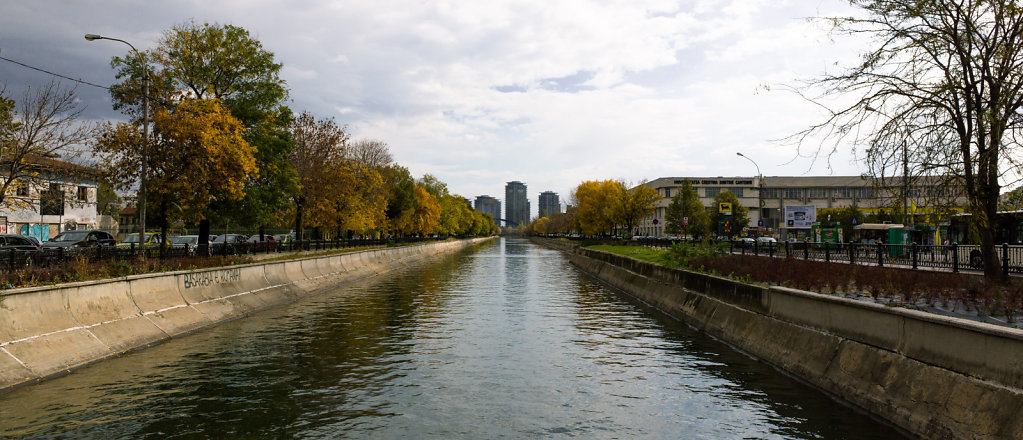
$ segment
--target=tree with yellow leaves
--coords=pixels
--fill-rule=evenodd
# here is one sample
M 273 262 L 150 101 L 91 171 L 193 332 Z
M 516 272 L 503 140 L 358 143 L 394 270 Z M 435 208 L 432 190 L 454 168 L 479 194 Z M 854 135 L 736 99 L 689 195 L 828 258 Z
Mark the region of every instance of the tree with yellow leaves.
M 631 234 L 634 228 L 642 218 L 649 216 L 653 211 L 659 196 L 655 189 L 644 184 L 644 182 L 630 189 L 625 189 L 624 183 L 622 183 L 622 190 L 616 193 L 619 198 L 615 206 L 615 213 L 614 218 L 616 223 L 622 226 L 627 233 Z
M 471 230 L 472 224 L 471 209 L 466 202 L 461 196 L 449 194 L 445 194 L 440 197 L 439 201 L 441 209 L 439 224 L 437 232 L 440 234 L 449 235 L 467 234 Z
M 243 126 L 217 100 L 183 99 L 175 104 L 162 106 L 153 114 L 153 132 L 148 149 L 148 171 L 147 196 L 155 211 L 164 235 L 172 218 L 194 221 L 201 220 L 207 207 L 212 201 L 242 199 L 245 180 L 257 173 L 253 147 L 242 138 Z M 107 124 L 102 127 L 94 148 L 106 164 L 110 178 L 118 188 L 125 189 L 133 187 L 138 183 L 141 158 L 142 135 L 137 126 L 125 123 Z
M 122 82 L 111 88 L 115 109 L 124 111 L 138 122 L 141 112 L 143 71 L 150 77 L 149 102 L 157 108 L 175 103 L 178 95 L 203 100 L 216 99 L 246 128 L 242 135 L 256 150 L 254 156 L 259 169 L 258 178 L 247 179 L 243 199 L 236 201 L 216 201 L 205 215 L 214 221 L 253 226 L 264 225 L 291 196 L 295 189 L 295 177 L 286 160 L 291 147 L 287 129 L 292 117 L 291 110 L 286 107 L 288 93 L 285 82 L 280 77 L 281 63 L 248 30 L 234 25 L 189 21 L 175 26 L 165 32 L 153 49 L 123 57 L 113 57 L 112 64 Z
M 580 232 L 585 235 L 593 235 L 610 233 L 617 223 L 617 214 L 621 209 L 622 194 L 625 190 L 624 185 L 614 180 L 606 180 L 602 181 L 587 181 L 582 183 L 576 188 L 574 196 L 577 201 L 576 221 Z
M 408 232 L 424 236 L 435 233 L 439 224 L 441 208 L 436 198 L 432 195 L 422 186 L 417 184 L 414 190 L 415 202 L 415 207 L 412 211 L 408 224 L 409 228 Z
M 387 195 L 382 176 L 378 170 L 365 164 L 346 159 L 333 166 L 334 185 L 330 185 L 338 191 L 331 197 L 335 206 L 337 235 L 341 235 L 342 231 L 352 231 L 358 233 L 366 233 L 376 229 L 382 228 L 386 220 L 386 211 Z
M 309 224 L 318 227 L 328 227 L 337 217 L 332 198 L 336 197 L 338 188 L 338 168 L 342 160 L 349 137 L 344 127 L 339 126 L 333 119 L 318 120 L 308 112 L 303 112 L 289 125 L 293 147 L 288 156 L 288 162 L 295 171 L 298 179 L 298 189 L 293 195 L 295 214 L 294 225 L 298 240 L 304 239 L 305 219 L 307 212 L 310 217 Z

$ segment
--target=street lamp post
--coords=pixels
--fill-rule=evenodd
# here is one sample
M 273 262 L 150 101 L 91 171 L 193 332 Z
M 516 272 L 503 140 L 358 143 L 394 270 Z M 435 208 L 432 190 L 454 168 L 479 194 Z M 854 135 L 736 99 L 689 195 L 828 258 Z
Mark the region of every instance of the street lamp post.
M 737 156 L 743 157 L 753 163 L 757 170 L 758 180 L 758 221 L 763 221 L 764 215 L 763 188 L 764 184 L 763 180 L 763 176 L 756 162 L 751 159 L 740 152 L 736 152 Z M 765 228 L 766 226 L 766 220 L 765 223 Z
M 908 145 L 907 140 L 903 139 L 903 188 L 904 192 L 903 196 L 903 216 L 904 228 L 908 228 L 910 223 L 908 216 L 909 206 L 909 179 L 908 156 Z
M 142 82 L 143 84 L 143 143 L 141 150 L 140 182 L 138 200 L 139 230 L 139 242 L 143 250 L 142 255 L 145 255 L 146 233 L 145 235 L 146 221 L 147 159 L 147 154 L 149 139 L 148 122 L 149 124 L 149 78 L 148 67 L 145 60 L 133 45 L 124 40 L 93 34 L 86 34 L 84 37 L 87 41 L 91 41 L 103 39 L 121 42 L 129 46 L 142 64 L 143 72 Z
M 904 138 L 902 151 L 903 153 L 903 192 L 902 196 L 903 208 L 903 224 L 904 228 L 909 226 L 909 219 L 908 215 L 910 201 L 909 186 L 908 144 L 908 140 Z M 880 113 L 883 115 L 885 114 L 869 105 L 864 106 L 864 111 Z

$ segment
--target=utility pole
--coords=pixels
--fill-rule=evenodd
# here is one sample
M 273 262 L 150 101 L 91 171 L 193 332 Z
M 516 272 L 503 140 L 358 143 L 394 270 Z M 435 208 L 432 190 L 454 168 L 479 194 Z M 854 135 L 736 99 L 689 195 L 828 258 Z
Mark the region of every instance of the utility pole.
M 904 167 L 903 172 L 904 173 L 903 180 L 903 217 L 904 227 L 908 227 L 910 220 L 908 216 L 909 202 L 909 178 L 908 155 L 908 141 L 904 139 L 903 142 L 903 163 Z
M 149 87 L 150 77 L 146 60 L 132 44 L 124 40 L 93 34 L 87 34 L 83 37 L 88 41 L 107 40 L 117 41 L 128 45 L 135 54 L 142 66 L 143 72 L 142 80 L 143 90 L 143 144 L 140 149 L 141 154 L 140 178 L 139 192 L 137 201 L 139 221 L 139 241 L 142 251 L 141 255 L 145 257 L 146 235 L 145 231 L 146 225 L 146 204 L 149 132 Z M 165 241 L 161 238 L 161 248 Z

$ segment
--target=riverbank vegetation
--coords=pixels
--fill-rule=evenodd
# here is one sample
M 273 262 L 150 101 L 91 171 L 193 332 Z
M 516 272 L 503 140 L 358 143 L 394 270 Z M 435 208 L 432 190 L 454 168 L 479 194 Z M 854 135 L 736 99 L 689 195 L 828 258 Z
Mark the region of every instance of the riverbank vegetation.
M 995 283 L 986 281 L 982 276 L 969 274 L 823 262 L 761 256 L 728 254 L 726 246 L 698 243 L 678 243 L 669 248 L 654 248 L 624 245 L 593 245 L 585 247 L 630 257 L 675 269 L 683 269 L 766 285 L 788 287 L 820 293 L 863 299 L 891 306 L 905 307 L 945 314 L 985 317 L 996 317 L 1007 323 L 1015 323 L 1023 309 L 1023 282 Z
M 411 244 L 390 242 L 379 246 L 357 246 L 332 249 L 303 251 L 275 252 L 262 254 L 216 255 L 205 257 L 192 256 L 169 258 L 133 258 L 92 261 L 84 254 L 72 258 L 70 264 L 59 264 L 37 265 L 14 271 L 0 271 L 0 290 L 75 282 L 103 280 L 150 273 L 178 271 L 222 267 L 260 262 L 270 262 L 327 256 L 383 247 L 402 246 Z M 330 246 L 329 242 L 321 243 L 322 247 Z
M 13 164 L 0 182 L 0 208 L 14 208 L 46 193 L 71 191 L 67 182 L 100 181 L 100 188 L 112 188 L 139 202 L 138 212 L 149 232 L 159 228 L 163 235 L 195 233 L 201 222 L 208 222 L 212 231 L 251 232 L 269 230 L 295 233 L 297 239 L 379 238 L 441 235 L 479 236 L 495 234 L 498 229 L 492 218 L 472 209 L 466 198 L 449 192 L 445 183 L 430 174 L 417 178 L 394 160 L 386 142 L 374 139 L 352 139 L 350 128 L 334 119 L 291 110 L 287 84 L 280 75 L 283 65 L 246 29 L 236 26 L 189 21 L 169 28 L 153 49 L 114 57 L 111 62 L 119 82 L 110 88 L 114 109 L 124 113 L 125 122 L 106 122 L 95 126 L 79 121 L 81 109 L 73 91 L 55 84 L 15 102 L 0 83 L 0 163 Z M 95 198 L 101 214 L 118 218 L 122 203 L 97 200 L 117 198 L 113 191 L 97 191 Z M 84 205 L 92 202 L 87 190 L 57 198 Z M 54 184 L 56 168 L 79 175 L 59 175 L 61 184 Z M 98 225 L 70 223 L 71 228 L 94 228 Z

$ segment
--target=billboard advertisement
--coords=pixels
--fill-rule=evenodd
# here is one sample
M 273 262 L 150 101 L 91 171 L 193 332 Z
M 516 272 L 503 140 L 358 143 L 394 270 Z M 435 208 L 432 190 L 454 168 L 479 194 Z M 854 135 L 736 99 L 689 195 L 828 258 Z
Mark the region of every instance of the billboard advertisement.
M 811 228 L 812 224 L 816 222 L 816 207 L 813 205 L 793 205 L 791 206 L 785 206 L 785 226 L 788 228 L 803 229 L 807 229 Z

